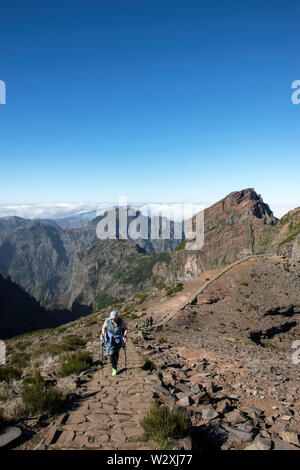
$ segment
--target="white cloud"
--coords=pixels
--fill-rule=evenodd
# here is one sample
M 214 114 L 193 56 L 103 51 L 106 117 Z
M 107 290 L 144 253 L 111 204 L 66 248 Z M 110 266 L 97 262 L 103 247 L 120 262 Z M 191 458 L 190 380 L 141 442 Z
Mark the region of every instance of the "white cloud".
M 115 204 L 83 203 L 64 203 L 66 202 L 56 203 L 47 202 L 32 204 L 28 203 L 24 204 L 0 204 L 0 217 L 11 216 L 18 216 L 31 219 L 38 218 L 42 218 L 58 219 L 60 218 L 84 215 L 93 211 L 95 216 L 99 214 L 107 209 L 115 206 Z M 185 220 L 191 217 L 196 213 L 213 204 L 211 203 L 205 203 L 183 204 L 179 203 L 169 204 L 154 204 L 150 203 L 140 204 L 135 203 L 128 205 L 140 211 L 145 215 L 149 214 L 156 215 L 160 213 L 164 216 L 169 217 L 173 220 L 181 220 L 181 215 L 184 207 L 184 218 Z M 300 206 L 300 204 L 270 204 L 270 207 L 276 217 L 280 218 L 289 211 Z
M 93 203 L 89 204 L 85 203 L 48 203 L 26 204 L 0 204 L 0 217 L 11 216 L 18 216 L 31 219 L 32 218 L 51 218 L 53 219 L 65 217 L 76 216 L 92 211 L 96 210 L 99 204 Z

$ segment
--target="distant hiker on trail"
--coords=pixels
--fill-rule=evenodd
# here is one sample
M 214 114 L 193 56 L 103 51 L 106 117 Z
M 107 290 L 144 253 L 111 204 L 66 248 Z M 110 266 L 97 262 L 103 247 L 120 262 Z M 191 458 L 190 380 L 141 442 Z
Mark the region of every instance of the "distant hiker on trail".
M 149 319 L 147 319 L 146 322 L 146 327 L 150 326 L 149 325 Z
M 106 319 L 103 325 L 100 340 L 105 347 L 107 353 L 110 357 L 110 361 L 112 366 L 112 375 L 117 375 L 117 365 L 119 357 L 120 349 L 125 347 L 127 339 L 128 328 L 126 324 L 123 319 L 119 317 L 117 311 L 112 311 L 109 318 Z
M 150 327 L 152 327 L 153 323 L 153 320 L 152 315 L 149 320 Z
M 143 329 L 146 325 L 145 321 L 143 321 L 142 325 Z

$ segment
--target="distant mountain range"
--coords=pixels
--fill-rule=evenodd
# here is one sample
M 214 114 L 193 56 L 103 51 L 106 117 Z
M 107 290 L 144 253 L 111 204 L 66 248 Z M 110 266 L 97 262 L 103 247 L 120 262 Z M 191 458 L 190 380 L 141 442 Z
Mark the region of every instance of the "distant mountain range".
M 170 221 L 170 239 L 162 239 L 162 224 L 169 223 L 165 218 L 161 218 L 160 239 L 150 239 L 151 219 L 140 214 L 140 221 L 148 224 L 148 238 L 133 240 L 119 240 L 120 214 L 117 210 L 116 227 L 116 240 L 100 240 L 96 234 L 97 224 L 104 220 L 105 214 L 90 221 L 87 227 L 77 228 L 63 228 L 54 220 L 31 220 L 18 217 L 8 217 L 0 218 L 0 273 L 4 278 L 9 277 L 45 307 L 52 310 L 67 309 L 75 315 L 97 309 L 119 301 L 140 290 L 160 282 L 188 281 L 194 279 L 206 270 L 219 268 L 250 254 L 279 254 L 291 258 L 296 262 L 300 260 L 300 209 L 293 210 L 278 221 L 268 206 L 252 188 L 232 193 L 204 211 L 205 233 L 205 244 L 201 250 L 191 251 L 184 249 L 187 241 L 181 226 L 181 238 L 174 238 L 176 222 Z M 129 217 L 130 224 L 136 217 Z M 192 218 L 189 225 L 195 224 Z
M 184 238 L 184 232 L 181 232 L 181 238 L 175 240 L 174 233 L 175 222 L 170 222 L 171 239 L 150 239 L 151 220 L 144 216 L 140 216 L 141 223 L 146 222 L 148 229 L 148 238 L 133 240 L 129 240 L 125 243 L 117 238 L 116 243 L 109 244 L 110 240 L 101 240 L 97 237 L 96 230 L 97 224 L 105 218 L 105 214 L 92 220 L 87 227 L 79 229 L 62 229 L 55 221 L 47 220 L 30 220 L 17 217 L 6 217 L 0 219 L 0 272 L 4 277 L 8 276 L 38 300 L 44 306 L 51 308 L 79 308 L 78 300 L 85 303 L 87 297 L 92 304 L 101 294 L 95 291 L 94 296 L 84 294 L 85 289 L 90 292 L 89 285 L 92 276 L 100 292 L 107 291 L 107 283 L 100 284 L 102 279 L 108 279 L 108 271 L 113 276 L 116 271 L 120 271 L 120 265 L 126 271 L 137 262 L 143 271 L 143 259 L 145 263 L 145 268 L 148 277 L 142 276 L 143 282 L 133 279 L 131 285 L 127 280 L 126 287 L 118 289 L 110 277 L 110 283 L 118 293 L 114 298 L 135 292 L 143 287 L 143 283 L 149 283 L 147 267 L 150 259 L 159 260 L 155 253 L 172 251 Z M 123 261 L 128 254 L 130 261 L 126 263 L 118 263 L 118 252 L 122 253 Z M 82 284 L 84 277 L 82 271 L 86 263 L 90 272 L 86 273 L 86 284 Z M 119 211 L 116 215 L 116 236 L 119 237 Z M 112 295 L 105 294 L 102 298 L 101 305 L 106 303 L 102 300 L 106 297 L 108 303 L 111 299 Z M 78 298 L 69 290 L 71 285 L 74 292 L 78 292 Z M 113 249 L 114 256 L 111 255 L 108 245 Z M 129 224 L 136 217 L 128 217 Z M 166 218 L 161 218 L 161 224 L 166 223 Z M 81 304 L 85 312 L 86 303 Z

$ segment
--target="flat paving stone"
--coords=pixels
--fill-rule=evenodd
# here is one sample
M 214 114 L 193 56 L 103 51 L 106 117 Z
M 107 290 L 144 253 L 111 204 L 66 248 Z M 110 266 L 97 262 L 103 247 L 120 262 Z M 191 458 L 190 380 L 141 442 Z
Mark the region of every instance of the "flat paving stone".
M 124 356 L 120 358 L 119 369 L 119 375 L 111 377 L 111 367 L 107 360 L 103 368 L 92 374 L 83 375 L 86 382 L 80 391 L 81 398 L 75 402 L 72 410 L 58 418 L 53 427 L 49 428 L 48 436 L 45 443 L 45 449 L 49 444 L 51 448 L 64 449 L 124 449 L 133 450 L 143 448 L 148 449 L 144 442 L 138 442 L 138 437 L 143 435 L 143 429 L 140 424 L 140 420 L 151 405 L 153 396 L 151 386 L 147 381 L 148 373 L 141 369 L 143 362 L 130 340 L 127 345 L 127 370 L 124 369 Z
M 69 424 L 73 425 L 82 423 L 86 421 L 86 417 L 85 415 L 78 412 L 73 412 L 72 414 L 71 412 L 67 421 L 67 424 Z

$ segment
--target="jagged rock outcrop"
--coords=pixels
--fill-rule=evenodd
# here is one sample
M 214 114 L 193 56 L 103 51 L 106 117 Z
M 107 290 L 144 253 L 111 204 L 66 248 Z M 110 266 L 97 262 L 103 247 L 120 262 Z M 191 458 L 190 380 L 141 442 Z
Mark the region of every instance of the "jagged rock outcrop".
M 172 256 L 172 260 L 169 267 L 161 265 L 156 267 L 156 273 L 173 281 L 178 280 L 187 281 L 198 277 L 203 271 L 217 268 L 235 261 L 250 254 L 266 253 L 276 231 L 277 221 L 268 205 L 264 203 L 261 197 L 252 189 L 246 189 L 238 192 L 234 192 L 210 207 L 204 210 L 204 222 L 205 226 L 204 233 L 204 247 L 200 250 L 194 251 L 185 250 L 185 242 L 178 246 Z

